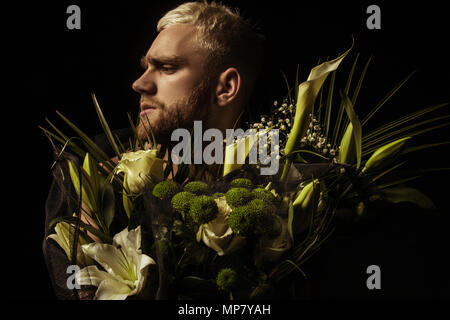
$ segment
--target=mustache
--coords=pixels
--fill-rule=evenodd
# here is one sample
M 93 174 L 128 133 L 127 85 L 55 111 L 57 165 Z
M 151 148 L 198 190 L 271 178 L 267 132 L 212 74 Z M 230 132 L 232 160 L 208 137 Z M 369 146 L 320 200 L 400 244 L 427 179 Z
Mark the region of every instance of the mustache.
M 151 106 L 151 107 L 163 109 L 165 108 L 165 104 L 164 103 L 153 98 L 147 98 L 143 96 L 141 96 L 140 103 L 140 105 L 144 105 L 143 104 Z

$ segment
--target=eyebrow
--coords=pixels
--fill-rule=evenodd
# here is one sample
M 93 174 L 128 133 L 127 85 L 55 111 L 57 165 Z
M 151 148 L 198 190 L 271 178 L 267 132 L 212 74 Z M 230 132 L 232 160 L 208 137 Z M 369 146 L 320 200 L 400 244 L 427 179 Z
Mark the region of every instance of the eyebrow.
M 172 56 L 151 57 L 149 57 L 145 56 L 141 57 L 140 63 L 143 68 L 147 68 L 147 67 L 149 63 L 156 66 L 166 64 L 171 64 L 182 65 L 187 63 L 187 59 L 184 58 L 179 56 L 174 55 Z

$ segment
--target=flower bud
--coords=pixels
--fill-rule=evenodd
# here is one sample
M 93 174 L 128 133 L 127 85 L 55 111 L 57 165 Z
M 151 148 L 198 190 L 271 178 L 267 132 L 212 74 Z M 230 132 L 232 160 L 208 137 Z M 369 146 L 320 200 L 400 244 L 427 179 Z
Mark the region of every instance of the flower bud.
M 368 171 L 366 170 L 373 169 L 383 166 L 397 154 L 400 152 L 409 139 L 413 137 L 406 137 L 394 141 L 379 148 L 375 151 L 366 163 L 362 171 L 363 172 Z
M 300 192 L 294 202 L 293 205 L 295 207 L 299 206 L 304 209 L 308 207 L 311 201 L 312 196 L 314 192 L 313 191 L 316 187 L 319 182 L 317 178 L 315 180 L 308 183 Z

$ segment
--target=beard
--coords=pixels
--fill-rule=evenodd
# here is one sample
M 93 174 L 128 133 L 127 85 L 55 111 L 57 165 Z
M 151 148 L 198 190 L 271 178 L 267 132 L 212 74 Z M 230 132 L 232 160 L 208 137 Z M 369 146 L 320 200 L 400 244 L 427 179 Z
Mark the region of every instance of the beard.
M 152 133 L 155 138 L 157 144 L 161 144 L 170 145 L 172 132 L 176 129 L 181 128 L 189 130 L 193 128 L 194 121 L 207 119 L 210 111 L 211 101 L 211 84 L 208 79 L 204 79 L 195 87 L 190 96 L 180 99 L 169 105 L 153 99 L 147 99 L 156 109 L 151 111 L 150 115 L 145 115 L 140 117 L 136 129 L 138 137 L 142 141 L 152 140 Z

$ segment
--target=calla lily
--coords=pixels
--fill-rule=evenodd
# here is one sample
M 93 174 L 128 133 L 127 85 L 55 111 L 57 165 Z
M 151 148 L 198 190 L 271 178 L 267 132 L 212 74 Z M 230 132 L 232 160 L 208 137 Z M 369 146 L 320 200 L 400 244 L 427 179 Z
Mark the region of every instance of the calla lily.
M 215 200 L 219 210 L 216 218 L 208 223 L 201 225 L 197 233 L 197 242 L 203 241 L 204 244 L 216 251 L 219 256 L 222 256 L 241 247 L 245 243 L 245 238 L 234 234 L 232 229 L 228 226 L 228 217 L 232 210 L 230 206 L 227 203 L 224 197 L 221 197 Z
M 290 155 L 298 146 L 308 127 L 310 120 L 310 113 L 311 113 L 317 96 L 328 75 L 332 72 L 336 70 L 342 61 L 351 49 L 351 48 L 334 60 L 327 61 L 313 68 L 308 76 L 307 81 L 301 83 L 298 88 L 295 117 L 292 129 L 284 150 L 285 155 Z M 285 166 L 280 180 L 284 180 L 288 172 L 292 159 L 287 158 Z
M 106 271 L 99 270 L 97 266 L 92 265 L 82 269 L 77 274 L 77 280 L 80 285 L 92 285 L 98 287 L 95 295 L 95 299 L 100 300 L 123 300 L 130 296 L 138 294 L 143 289 L 148 271 L 149 264 L 156 264 L 154 260 L 141 252 L 141 230 L 139 225 L 136 229 L 129 231 L 127 228 L 114 236 L 112 245 L 96 242 L 81 246 L 84 253 L 99 263 Z
M 148 150 L 141 150 L 134 152 L 125 153 L 122 157 L 115 169 L 115 173 L 117 174 L 122 172 L 125 173 L 126 185 L 130 193 L 135 194 L 141 193 L 144 189 L 148 187 L 151 182 L 150 177 L 153 177 L 160 180 L 164 178 L 163 171 L 163 160 L 157 157 L 157 149 L 150 149 Z
M 55 227 L 55 234 L 48 235 L 47 239 L 52 239 L 57 242 L 59 246 L 63 249 L 67 256 L 70 261 L 72 258 L 72 253 L 74 234 L 74 228 L 65 222 L 58 222 Z M 81 267 L 93 264 L 94 263 L 92 259 L 84 254 L 82 250 L 82 245 L 88 244 L 88 241 L 79 233 L 77 248 L 76 264 Z
M 223 176 L 224 176 L 233 171 L 240 168 L 244 164 L 246 159 L 250 152 L 255 146 L 258 140 L 258 136 L 262 134 L 261 132 L 257 133 L 255 130 L 251 130 L 248 134 L 243 137 L 232 143 L 227 142 L 225 149 L 224 163 L 223 170 Z

